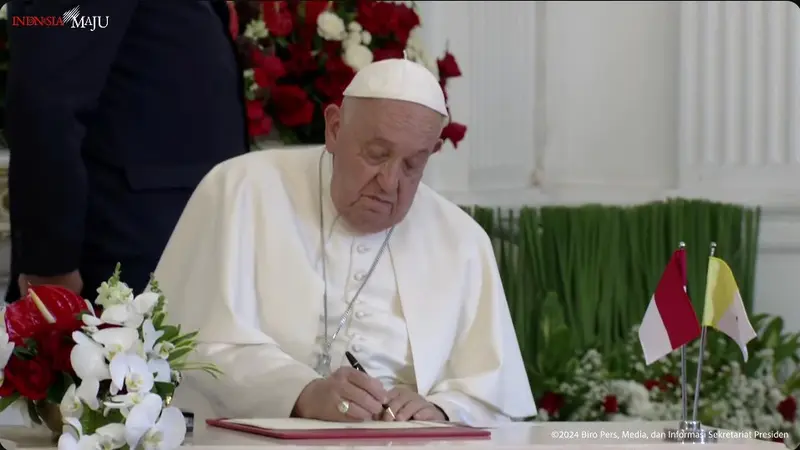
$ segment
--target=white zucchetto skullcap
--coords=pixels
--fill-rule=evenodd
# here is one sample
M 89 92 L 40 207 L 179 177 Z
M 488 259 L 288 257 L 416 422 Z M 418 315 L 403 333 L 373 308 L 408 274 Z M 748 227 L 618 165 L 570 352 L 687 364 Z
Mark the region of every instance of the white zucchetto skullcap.
M 436 78 L 431 71 L 420 64 L 404 59 L 388 59 L 372 63 L 358 71 L 353 79 L 343 93 L 345 97 L 384 99 L 407 101 L 425 106 L 438 112 L 445 117 L 449 116 L 447 110 L 444 94 Z

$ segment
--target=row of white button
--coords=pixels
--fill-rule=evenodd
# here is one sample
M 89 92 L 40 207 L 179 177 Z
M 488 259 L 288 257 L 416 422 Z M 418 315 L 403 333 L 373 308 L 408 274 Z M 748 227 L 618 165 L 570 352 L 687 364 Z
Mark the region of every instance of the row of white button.
M 356 246 L 356 250 L 359 254 L 363 254 L 368 253 L 372 248 L 364 244 L 360 244 Z M 353 279 L 358 282 L 362 282 L 366 276 L 366 272 L 360 271 L 353 274 Z M 350 345 L 353 352 L 357 353 L 362 351 L 362 347 L 357 344 Z M 356 318 L 360 319 L 369 315 L 362 311 L 358 311 L 354 313 Z M 354 340 L 358 340 L 361 338 L 360 336 L 351 334 Z

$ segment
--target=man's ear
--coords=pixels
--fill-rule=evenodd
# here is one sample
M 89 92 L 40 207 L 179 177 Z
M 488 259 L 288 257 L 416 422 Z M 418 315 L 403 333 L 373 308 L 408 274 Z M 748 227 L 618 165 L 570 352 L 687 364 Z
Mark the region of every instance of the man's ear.
M 330 152 L 335 146 L 341 126 L 342 112 L 341 108 L 335 104 L 331 104 L 324 110 L 325 130 L 325 145 Z
M 432 154 L 434 154 L 440 151 L 443 145 L 443 142 L 445 142 L 441 139 L 439 139 L 435 145 L 433 149 Z

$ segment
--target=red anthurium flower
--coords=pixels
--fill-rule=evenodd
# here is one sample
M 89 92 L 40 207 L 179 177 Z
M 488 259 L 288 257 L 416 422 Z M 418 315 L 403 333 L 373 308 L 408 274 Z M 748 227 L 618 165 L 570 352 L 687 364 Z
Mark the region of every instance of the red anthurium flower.
M 90 310 L 91 306 L 79 295 L 61 286 L 42 285 L 30 287 L 26 295 L 19 300 L 7 306 L 4 319 L 9 340 L 20 346 L 26 338 L 30 338 L 48 329 L 56 328 L 67 331 L 73 331 L 81 327 L 80 313 Z

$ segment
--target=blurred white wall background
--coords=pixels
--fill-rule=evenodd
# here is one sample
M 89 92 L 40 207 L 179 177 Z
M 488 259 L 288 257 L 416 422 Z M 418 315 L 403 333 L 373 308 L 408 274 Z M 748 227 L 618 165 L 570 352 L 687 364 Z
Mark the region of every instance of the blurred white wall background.
M 470 126 L 466 138 L 455 152 L 449 147 L 426 174 L 427 182 L 457 202 L 507 205 L 586 202 L 625 203 L 649 201 L 675 195 L 762 205 L 764 209 L 761 250 L 758 264 L 756 309 L 783 316 L 791 329 L 800 330 L 800 308 L 795 307 L 800 293 L 800 143 L 800 9 L 789 2 L 520 2 L 443 1 L 421 3 L 425 36 L 430 51 L 439 56 L 448 43 L 465 76 L 450 83 L 451 110 L 455 119 Z

